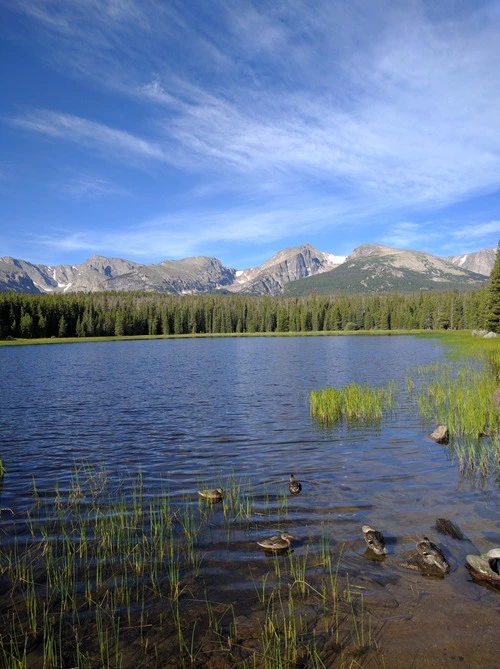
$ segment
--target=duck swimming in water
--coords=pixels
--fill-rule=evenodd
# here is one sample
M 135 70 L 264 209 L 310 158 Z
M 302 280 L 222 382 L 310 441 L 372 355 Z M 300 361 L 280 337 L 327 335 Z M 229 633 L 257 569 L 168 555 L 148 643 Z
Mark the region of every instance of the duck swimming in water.
M 279 552 L 287 550 L 291 544 L 291 540 L 294 536 L 286 532 L 279 535 L 273 536 L 262 540 L 257 542 L 257 545 L 267 551 L 275 552 Z
M 427 537 L 424 537 L 423 540 L 416 542 L 416 548 L 423 561 L 428 565 L 432 567 L 435 567 L 444 573 L 448 573 L 450 569 L 450 566 L 441 549 Z
M 210 489 L 202 490 L 198 491 L 198 495 L 205 501 L 211 503 L 217 503 L 223 500 L 224 493 L 222 488 L 218 488 L 216 489 Z
M 362 529 L 364 536 L 365 541 L 369 548 L 377 555 L 383 555 L 388 553 L 387 549 L 385 546 L 385 541 L 384 537 L 380 531 L 374 529 L 367 525 L 363 525 Z
M 302 488 L 302 484 L 294 478 L 294 473 L 290 474 L 289 486 L 289 490 L 291 494 L 297 494 L 301 492 Z

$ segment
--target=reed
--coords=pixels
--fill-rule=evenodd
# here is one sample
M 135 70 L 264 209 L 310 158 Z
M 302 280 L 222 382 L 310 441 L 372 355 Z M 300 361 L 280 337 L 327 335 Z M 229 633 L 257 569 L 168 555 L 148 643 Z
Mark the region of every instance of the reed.
M 292 552 L 289 553 L 289 563 L 290 573 L 293 579 L 293 583 L 291 587 L 296 589 L 301 595 L 305 595 L 307 588 L 306 576 L 307 572 L 308 552 L 307 546 L 304 555 L 297 555 Z
M 419 372 L 421 377 L 418 399 L 420 412 L 424 419 L 448 426 L 450 452 L 458 461 L 463 472 L 472 470 L 486 474 L 497 470 L 500 457 L 500 407 L 494 402 L 493 397 L 498 385 L 498 377 L 493 371 L 497 362 L 496 357 L 492 360 L 490 352 L 490 360 L 462 361 L 458 364 L 445 363 L 436 368 L 421 368 Z
M 232 524 L 236 523 L 249 525 L 252 522 L 255 511 L 255 501 L 252 489 L 252 485 L 249 480 L 245 483 L 239 482 L 233 475 L 227 479 L 224 489 L 225 490 L 224 503 L 224 515 L 228 524 Z
M 260 584 L 256 582 L 251 573 L 251 576 L 256 592 L 258 600 L 261 604 L 265 604 L 267 597 L 267 583 L 269 576 L 269 572 L 266 572 L 261 578 Z
M 322 629 L 327 621 L 328 635 L 337 639 L 341 652 L 367 644 L 366 614 L 356 598 L 341 597 L 340 557 L 333 559 L 326 526 L 317 555 L 313 544 L 285 555 L 253 561 L 249 576 L 254 580 L 255 597 L 241 601 L 217 603 L 217 583 L 205 579 L 205 558 L 200 551 L 200 539 L 218 522 L 222 531 L 252 529 L 264 513 L 287 518 L 287 495 L 264 495 L 264 506 L 257 505 L 250 486 L 231 477 L 220 484 L 228 493 L 219 512 L 196 503 L 194 497 L 171 498 L 167 481 L 157 496 L 148 496 L 143 474 L 114 478 L 100 469 L 78 468 L 69 484 L 57 484 L 53 490 L 43 490 L 33 481 L 33 507 L 22 523 L 2 524 L 1 530 L 9 534 L 0 554 L 0 574 L 10 586 L 0 602 L 0 666 L 10 669 L 30 669 L 37 666 L 88 669 L 99 666 L 121 669 L 131 666 L 132 659 L 127 652 L 132 643 L 141 651 L 145 666 L 163 666 L 168 647 L 169 661 L 180 667 L 201 666 L 216 653 L 224 656 L 225 666 L 255 667 L 329 666 L 321 650 L 327 637 Z M 240 615 L 246 621 L 244 633 L 239 627 Z
M 395 404 L 395 384 L 391 382 L 381 389 L 353 383 L 339 389 L 331 387 L 311 391 L 309 397 L 311 415 L 321 423 L 328 425 L 343 421 L 350 425 L 379 423 L 384 415 L 392 410 Z

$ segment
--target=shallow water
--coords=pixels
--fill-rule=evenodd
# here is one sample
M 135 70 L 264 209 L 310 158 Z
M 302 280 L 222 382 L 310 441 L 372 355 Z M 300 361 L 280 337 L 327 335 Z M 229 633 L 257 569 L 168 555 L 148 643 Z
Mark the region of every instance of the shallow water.
M 357 660 L 361 666 L 494 667 L 500 646 L 493 623 L 500 607 L 499 593 L 472 582 L 464 566 L 466 553 L 500 546 L 500 524 L 498 520 L 498 480 L 462 476 L 447 448 L 433 443 L 427 436 L 435 426 L 421 421 L 415 403 L 406 391 L 406 377 L 415 375 L 416 366 L 444 360 L 445 349 L 434 340 L 411 337 L 342 337 L 184 339 L 0 348 L 0 455 L 7 470 L 0 493 L 3 533 L 33 507 L 33 477 L 40 497 L 52 500 L 57 485 L 60 496 L 70 493 L 76 470 L 84 465 L 100 466 L 108 478 L 118 482 L 142 472 L 145 497 L 161 494 L 167 481 L 172 503 L 198 506 L 197 488 L 236 482 L 252 500 L 253 514 L 250 523 L 232 528 L 230 543 L 222 505 L 210 509 L 210 522 L 197 543 L 205 558 L 202 573 L 206 587 L 224 601 L 241 600 L 241 593 L 256 592 L 248 570 L 263 574 L 270 562 L 254 545 L 257 539 L 285 528 L 294 535 L 294 556 L 318 554 L 322 536 L 327 533 L 333 554 L 342 556 L 342 569 L 363 595 L 372 619 L 375 647 Z M 340 387 L 350 382 L 381 386 L 394 379 L 398 389 L 398 408 L 378 426 L 324 428 L 310 418 L 308 392 L 330 385 Z M 400 567 L 401 559 L 426 534 L 442 545 L 453 568 L 445 579 L 429 579 Z M 390 552 L 383 561 L 368 560 L 360 527 L 368 523 L 385 532 Z M 433 528 L 437 517 L 451 518 L 470 541 L 460 542 L 438 535 Z M 304 484 L 301 495 L 286 497 L 290 471 Z M 286 514 L 278 509 L 287 498 Z M 247 614 L 239 601 L 240 616 Z

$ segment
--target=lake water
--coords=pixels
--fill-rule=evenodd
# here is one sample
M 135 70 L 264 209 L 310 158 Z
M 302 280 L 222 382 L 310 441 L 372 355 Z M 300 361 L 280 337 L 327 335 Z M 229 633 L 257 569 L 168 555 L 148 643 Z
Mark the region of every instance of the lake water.
M 111 342 L 0 348 L 0 455 L 7 470 L 0 493 L 1 529 L 9 536 L 11 525 L 33 507 L 33 478 L 40 496 L 66 495 L 74 483 L 75 470 L 85 465 L 101 467 L 112 480 L 124 480 L 141 472 L 146 496 L 160 493 L 167 481 L 171 500 L 198 506 L 198 487 L 225 485 L 229 476 L 269 510 L 234 531 L 229 545 L 222 507 L 213 509 L 209 532 L 198 541 L 206 560 L 207 588 L 223 582 L 228 600 L 252 588 L 247 566 L 261 568 L 266 559 L 254 546 L 257 539 L 285 528 L 295 536 L 294 555 L 314 554 L 326 530 L 333 550 L 342 553 L 343 566 L 366 596 L 377 646 L 357 661 L 365 667 L 497 667 L 499 594 L 472 581 L 463 564 L 472 547 L 435 533 L 435 518 L 446 517 L 454 521 L 480 553 L 500 544 L 500 523 L 498 517 L 498 480 L 463 477 L 447 448 L 427 438 L 435 426 L 421 421 L 415 400 L 407 394 L 406 380 L 419 366 L 444 360 L 445 348 L 435 340 L 403 336 L 372 337 L 344 336 L 337 337 L 217 338 Z M 397 383 L 398 408 L 378 426 L 349 428 L 343 425 L 325 429 L 309 417 L 309 391 L 353 382 L 381 386 L 393 380 Z M 430 579 L 400 567 L 401 557 L 426 534 L 443 546 L 453 568 L 445 579 Z M 367 560 L 360 527 L 367 523 L 385 532 L 390 552 L 382 562 Z M 302 494 L 289 498 L 285 524 L 277 511 L 291 471 L 304 484 Z

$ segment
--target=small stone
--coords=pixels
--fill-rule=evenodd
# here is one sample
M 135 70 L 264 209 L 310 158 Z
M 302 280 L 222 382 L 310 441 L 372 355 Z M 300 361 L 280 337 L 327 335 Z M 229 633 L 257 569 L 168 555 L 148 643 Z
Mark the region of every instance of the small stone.
M 430 434 L 430 438 L 439 443 L 443 444 L 447 444 L 449 440 L 449 433 L 448 429 L 446 425 L 440 425 Z

